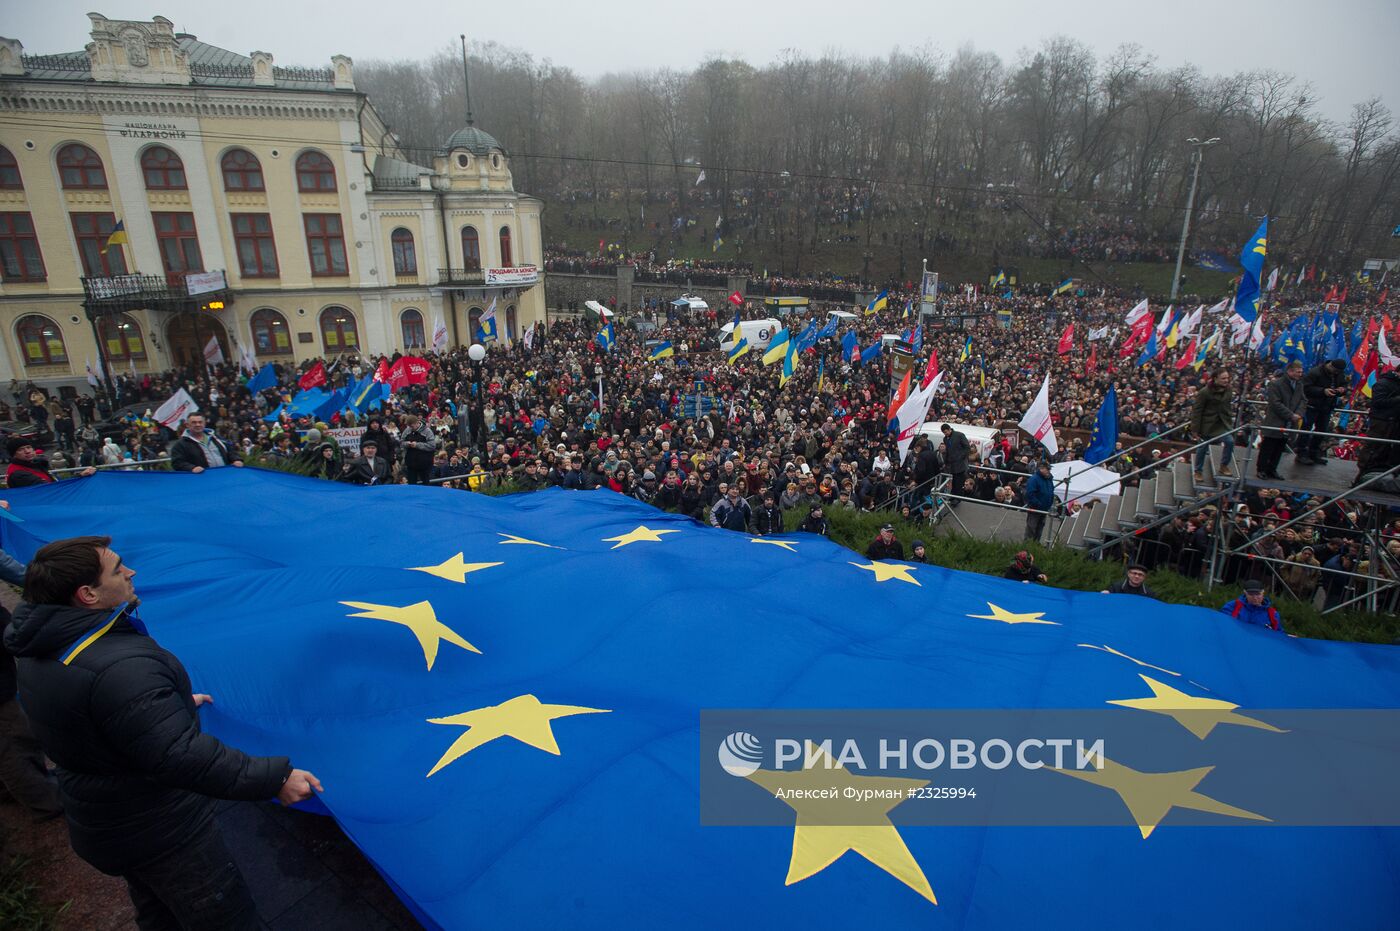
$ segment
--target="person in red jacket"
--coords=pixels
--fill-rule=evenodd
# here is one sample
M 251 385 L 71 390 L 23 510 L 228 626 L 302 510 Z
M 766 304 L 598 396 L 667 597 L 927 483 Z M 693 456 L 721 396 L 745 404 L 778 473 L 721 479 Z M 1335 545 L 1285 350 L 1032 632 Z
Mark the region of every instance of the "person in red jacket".
M 58 480 L 49 473 L 49 463 L 47 459 L 39 457 L 30 439 L 20 437 L 13 437 L 6 443 L 11 460 L 6 472 L 6 483 L 9 488 L 18 488 L 52 483 Z M 82 478 L 95 474 L 96 468 L 89 466 L 78 473 Z

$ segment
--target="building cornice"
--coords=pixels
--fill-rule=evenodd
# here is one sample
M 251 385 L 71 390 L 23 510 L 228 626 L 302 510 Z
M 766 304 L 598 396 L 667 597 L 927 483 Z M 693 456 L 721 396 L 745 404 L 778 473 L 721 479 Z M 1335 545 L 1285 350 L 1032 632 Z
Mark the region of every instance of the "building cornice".
M 86 82 L 38 81 L 23 79 L 0 79 L 0 111 L 48 116 L 57 113 L 215 118 L 356 120 L 360 92 L 285 88 L 146 85 L 102 85 Z

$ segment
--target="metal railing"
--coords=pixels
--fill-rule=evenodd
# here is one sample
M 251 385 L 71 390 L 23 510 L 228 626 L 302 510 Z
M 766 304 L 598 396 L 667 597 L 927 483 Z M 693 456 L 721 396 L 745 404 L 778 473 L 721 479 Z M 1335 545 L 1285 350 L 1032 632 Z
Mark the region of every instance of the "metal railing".
M 465 285 L 472 286 L 485 284 L 485 273 L 483 269 L 465 269 L 455 268 L 451 269 L 439 268 L 437 272 L 437 285 Z
M 167 464 L 173 461 L 168 457 L 134 461 L 125 461 L 121 463 L 101 464 L 90 466 L 83 466 L 67 467 L 60 469 L 51 470 L 50 474 L 55 476 L 81 472 L 91 468 L 101 471 L 108 470 L 124 470 L 133 471 L 140 470 L 149 465 Z

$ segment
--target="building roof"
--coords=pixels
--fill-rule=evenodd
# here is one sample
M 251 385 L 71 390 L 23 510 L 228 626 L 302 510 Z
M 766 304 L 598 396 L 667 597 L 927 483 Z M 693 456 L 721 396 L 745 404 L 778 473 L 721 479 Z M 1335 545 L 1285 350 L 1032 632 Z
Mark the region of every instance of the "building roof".
M 447 154 L 456 149 L 466 149 L 476 155 L 481 156 L 489 154 L 493 149 L 505 152 L 503 147 L 493 136 L 470 124 L 453 133 L 439 150 L 439 154 Z
M 374 162 L 373 176 L 375 190 L 418 188 L 420 175 L 432 175 L 432 170 L 409 162 L 382 155 L 377 155 Z
M 199 41 L 194 35 L 177 33 L 176 40 L 188 57 L 192 85 L 222 87 L 254 87 L 251 57 Z M 90 80 L 91 72 L 88 54 L 84 51 L 45 55 L 24 55 L 25 78 L 37 80 Z M 274 79 L 277 87 L 335 91 L 333 71 L 329 68 L 307 68 L 274 66 Z

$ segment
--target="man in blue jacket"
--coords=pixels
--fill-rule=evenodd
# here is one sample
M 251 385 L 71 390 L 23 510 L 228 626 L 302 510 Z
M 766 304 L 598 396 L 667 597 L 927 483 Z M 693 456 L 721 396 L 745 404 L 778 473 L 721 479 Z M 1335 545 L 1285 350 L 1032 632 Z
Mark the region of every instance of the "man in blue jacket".
M 1031 509 L 1027 512 L 1025 534 L 1027 540 L 1039 541 L 1047 516 L 1054 499 L 1054 486 L 1049 462 L 1041 460 L 1027 482 L 1026 489 L 1026 506 Z
M 1223 605 L 1221 611 L 1242 622 L 1263 626 L 1275 631 L 1284 633 L 1282 617 L 1265 594 L 1263 584 L 1257 580 L 1248 580 L 1243 585 L 1243 595 Z

